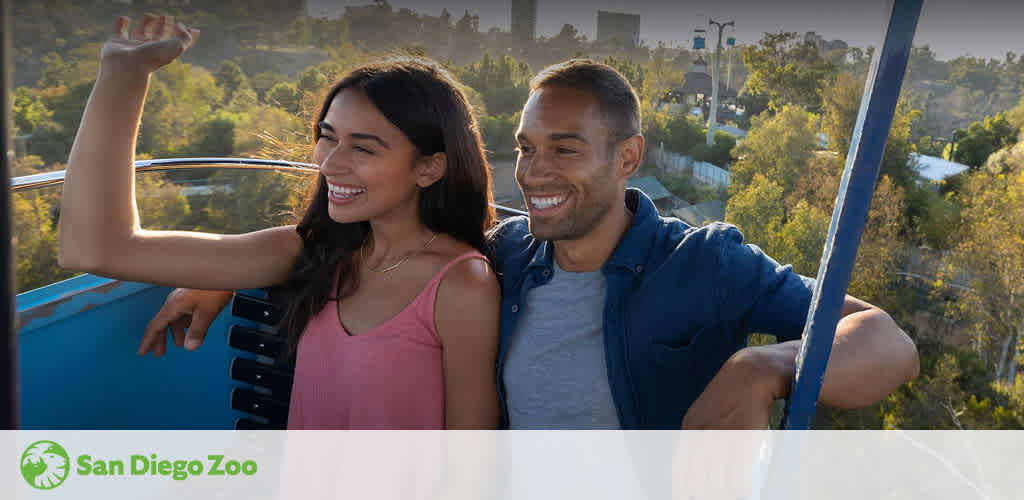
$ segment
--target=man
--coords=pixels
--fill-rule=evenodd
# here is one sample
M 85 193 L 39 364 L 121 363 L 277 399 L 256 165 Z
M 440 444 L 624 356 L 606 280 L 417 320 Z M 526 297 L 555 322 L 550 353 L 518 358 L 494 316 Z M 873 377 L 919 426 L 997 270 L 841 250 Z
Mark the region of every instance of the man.
M 613 68 L 586 60 L 574 60 L 544 69 L 534 80 L 516 137 L 519 148 L 516 175 L 530 215 L 506 220 L 494 232 L 493 263 L 502 281 L 501 339 L 497 372 L 505 425 L 511 428 L 766 428 L 772 403 L 788 394 L 814 281 L 776 263 L 754 246 L 744 244 L 738 229 L 722 223 L 695 229 L 675 219 L 660 219 L 652 202 L 640 191 L 625 188 L 627 180 L 640 166 L 644 149 L 638 99 L 630 84 Z M 848 409 L 872 404 L 917 375 L 918 361 L 915 346 L 883 310 L 848 295 L 819 399 L 824 404 Z M 180 339 L 182 318 L 191 314 L 190 347 L 194 348 L 227 300 L 224 292 L 175 291 L 150 326 L 161 329 L 174 322 Z M 744 347 L 751 331 L 775 335 L 782 342 L 771 346 Z

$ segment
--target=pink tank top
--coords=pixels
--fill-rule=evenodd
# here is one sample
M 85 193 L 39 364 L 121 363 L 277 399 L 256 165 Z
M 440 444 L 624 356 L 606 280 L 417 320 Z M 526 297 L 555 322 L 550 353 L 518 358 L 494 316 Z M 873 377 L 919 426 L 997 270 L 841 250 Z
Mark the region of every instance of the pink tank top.
M 472 251 L 455 258 L 439 271 L 412 302 L 394 317 L 378 326 L 357 336 L 349 336 L 339 320 L 336 302 L 332 300 L 310 320 L 299 340 L 288 421 L 288 429 L 443 429 L 445 423 L 442 345 L 435 327 L 434 308 L 438 287 L 443 277 L 452 266 L 464 260 L 475 258 L 487 259 L 478 252 Z

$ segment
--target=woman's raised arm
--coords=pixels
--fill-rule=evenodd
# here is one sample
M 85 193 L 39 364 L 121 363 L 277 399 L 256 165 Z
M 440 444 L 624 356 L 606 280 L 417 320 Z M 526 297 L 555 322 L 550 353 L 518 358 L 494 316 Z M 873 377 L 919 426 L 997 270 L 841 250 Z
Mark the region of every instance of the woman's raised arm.
M 279 283 L 286 279 L 294 259 L 301 250 L 301 241 L 293 227 L 282 227 L 241 235 L 224 235 L 170 231 L 146 231 L 140 227 L 134 192 L 134 158 L 137 136 L 150 76 L 154 71 L 178 58 L 194 41 L 199 33 L 168 17 L 147 15 L 140 19 L 129 37 L 130 19 L 122 17 L 116 20 L 111 38 L 103 47 L 99 73 L 85 110 L 67 165 L 59 226 L 59 263 L 66 268 L 121 279 L 192 288 L 225 289 L 257 288 Z

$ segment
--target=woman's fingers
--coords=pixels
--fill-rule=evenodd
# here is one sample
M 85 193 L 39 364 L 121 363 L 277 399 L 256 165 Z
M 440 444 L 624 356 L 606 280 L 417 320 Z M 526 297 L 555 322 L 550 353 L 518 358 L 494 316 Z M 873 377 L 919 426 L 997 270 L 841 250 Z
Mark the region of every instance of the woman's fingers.
M 187 316 L 183 316 L 171 322 L 170 327 L 173 339 L 176 346 L 180 348 L 185 347 L 186 329 L 190 324 L 192 319 L 191 315 Z
M 163 16 L 154 16 L 153 18 L 146 27 L 144 34 L 144 40 L 148 42 L 151 41 L 156 41 L 161 39 L 161 33 L 163 29 Z
M 120 16 L 115 18 L 111 36 L 117 39 L 129 39 L 129 30 L 131 23 L 131 19 L 126 16 Z
M 138 20 L 132 33 L 131 39 L 138 41 L 147 41 L 147 33 L 151 34 L 151 29 L 153 21 L 158 17 L 150 13 L 146 13 Z
M 153 351 L 154 357 L 160 357 L 166 354 L 167 346 L 167 338 L 166 333 L 157 339 Z
M 149 40 L 164 40 L 168 38 L 170 32 L 169 27 L 167 24 L 168 16 L 164 15 L 160 15 L 154 20 L 152 26 Z
M 189 312 L 172 306 L 170 308 L 166 303 L 147 325 L 137 354 L 144 355 L 152 351 L 155 356 L 161 356 L 166 350 L 167 329 L 178 319 L 189 314 Z
M 199 30 L 189 28 L 179 21 L 174 26 L 174 32 L 175 36 L 181 39 L 186 49 L 192 45 L 199 34 Z

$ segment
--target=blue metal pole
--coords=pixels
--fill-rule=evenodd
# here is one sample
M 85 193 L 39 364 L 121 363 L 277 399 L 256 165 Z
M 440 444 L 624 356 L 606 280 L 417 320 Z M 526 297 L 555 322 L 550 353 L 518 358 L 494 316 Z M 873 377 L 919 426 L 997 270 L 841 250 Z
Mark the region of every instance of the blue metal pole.
M 16 429 L 18 425 L 17 352 L 17 339 L 15 321 L 11 227 L 10 207 L 11 203 L 10 174 L 12 157 L 10 150 L 11 121 L 10 75 L 11 58 L 10 44 L 11 10 L 9 0 L 0 0 L 0 178 L 5 182 L 0 199 L 0 243 L 3 247 L 0 259 L 0 429 Z
M 812 423 L 823 379 L 863 230 L 867 217 L 882 157 L 903 81 L 923 0 L 894 0 L 882 50 L 875 57 L 866 84 L 820 266 L 796 367 L 796 372 L 784 426 L 788 430 L 809 429 Z

